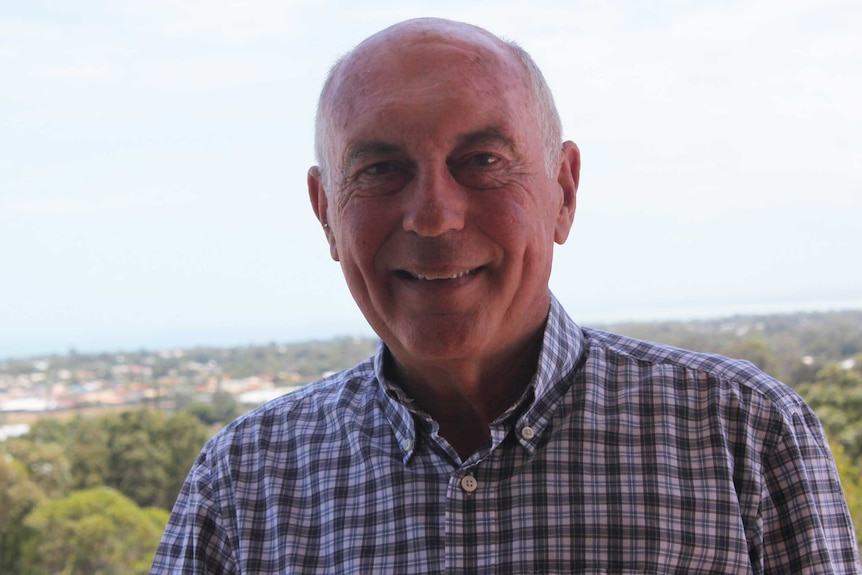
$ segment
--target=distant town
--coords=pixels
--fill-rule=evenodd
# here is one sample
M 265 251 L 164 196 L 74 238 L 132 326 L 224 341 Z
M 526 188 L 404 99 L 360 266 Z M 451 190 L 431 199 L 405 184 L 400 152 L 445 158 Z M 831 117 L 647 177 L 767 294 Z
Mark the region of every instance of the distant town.
M 375 352 L 378 340 L 368 337 L 346 337 L 298 344 L 271 344 L 228 348 L 207 347 L 98 353 L 69 353 L 0 361 L 0 438 L 27 433 L 27 424 L 42 416 L 71 414 L 126 407 L 145 406 L 172 412 L 193 404 L 228 398 L 245 410 L 292 391 L 329 373 L 354 365 Z M 844 371 L 859 370 L 862 353 L 862 311 L 845 311 L 732 317 L 712 320 L 616 324 L 604 327 L 616 332 L 687 348 L 747 359 L 794 387 L 818 381 L 818 374 L 828 365 Z
M 231 348 L 201 348 L 93 354 L 79 354 L 72 351 L 67 354 L 0 361 L 0 440 L 27 432 L 27 423 L 37 415 L 71 413 L 126 406 L 151 406 L 158 409 L 174 410 L 195 402 L 210 402 L 216 395 L 229 396 L 242 407 L 247 409 L 296 389 L 331 372 L 355 364 L 374 352 L 377 342 L 371 338 L 340 338 L 328 341 L 297 344 L 276 344 Z

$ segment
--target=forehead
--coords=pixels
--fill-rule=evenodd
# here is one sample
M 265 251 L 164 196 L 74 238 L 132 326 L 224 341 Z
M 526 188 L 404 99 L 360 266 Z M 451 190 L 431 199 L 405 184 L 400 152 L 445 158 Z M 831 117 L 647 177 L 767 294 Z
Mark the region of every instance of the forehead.
M 437 30 L 420 30 L 374 37 L 361 46 L 344 61 L 334 77 L 329 96 L 329 120 L 336 149 L 346 145 L 346 141 L 356 137 L 369 138 L 397 134 L 406 139 L 417 134 L 442 129 L 442 123 L 455 118 L 468 133 L 472 128 L 503 123 L 515 124 L 531 117 L 532 94 L 526 72 L 512 50 L 495 37 L 483 31 L 468 29 L 454 34 Z

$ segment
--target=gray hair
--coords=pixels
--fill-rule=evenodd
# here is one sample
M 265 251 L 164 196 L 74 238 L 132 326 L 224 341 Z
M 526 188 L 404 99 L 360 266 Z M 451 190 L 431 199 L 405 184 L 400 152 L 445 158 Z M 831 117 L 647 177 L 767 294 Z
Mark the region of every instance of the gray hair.
M 506 40 L 504 42 L 519 59 L 527 73 L 533 98 L 534 111 L 539 128 L 543 136 L 543 149 L 546 173 L 550 177 L 555 177 L 556 170 L 562 151 L 562 124 L 551 91 L 540 69 L 528 52 L 515 42 Z
M 501 40 L 519 60 L 528 76 L 529 84 L 533 97 L 534 114 L 543 137 L 543 151 L 546 175 L 554 178 L 562 149 L 562 128 L 560 118 L 550 89 L 540 69 L 528 52 L 513 41 Z M 329 71 L 319 97 L 315 123 L 315 154 L 325 189 L 329 192 L 332 181 L 331 164 L 333 159 L 332 140 L 333 125 L 330 116 L 330 94 L 335 78 L 345 63 L 351 53 L 347 53 L 339 58 Z

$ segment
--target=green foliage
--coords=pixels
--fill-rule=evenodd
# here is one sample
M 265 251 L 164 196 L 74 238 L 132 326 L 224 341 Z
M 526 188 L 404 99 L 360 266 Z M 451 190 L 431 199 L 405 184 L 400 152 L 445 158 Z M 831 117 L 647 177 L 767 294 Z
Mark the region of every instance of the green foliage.
M 27 439 L 33 444 L 47 444 L 68 445 L 71 438 L 70 433 L 77 425 L 82 420 L 80 416 L 71 422 L 63 422 L 57 419 L 51 418 L 43 418 L 38 420 L 31 426 L 30 430 L 27 434 Z
M 841 480 L 846 500 L 854 525 L 857 537 L 858 544 L 862 547 L 862 476 L 858 467 L 847 457 L 841 444 L 836 443 L 830 440 L 830 444 Z
M 725 344 L 718 350 L 720 354 L 730 357 L 740 359 L 744 359 L 749 361 L 762 370 L 768 373 L 777 374 L 778 370 L 778 365 L 775 354 L 772 350 L 767 342 L 761 337 L 749 337 L 732 340 Z
M 805 384 L 799 387 L 799 392 L 819 417 L 826 431 L 842 448 L 847 457 L 858 466 L 862 459 L 862 374 L 834 364 L 819 370 L 815 383 Z
M 224 392 L 214 392 L 211 403 L 195 402 L 185 407 L 184 411 L 195 417 L 206 425 L 226 424 L 235 419 L 241 414 L 239 405 L 231 394 Z
M 83 489 L 103 485 L 105 476 L 108 475 L 109 457 L 108 447 L 109 439 L 109 434 L 103 418 L 83 419 L 72 434 L 69 449 L 69 457 L 71 461 L 71 471 L 73 478 L 73 484 L 76 489 Z
M 150 504 L 164 509 L 171 509 L 178 494 L 191 467 L 204 444 L 211 435 L 211 431 L 196 419 L 188 414 L 176 414 L 167 418 L 158 438 L 160 444 L 169 452 L 168 465 L 165 470 L 166 482 L 158 497 Z
M 21 548 L 31 535 L 30 529 L 21 523 L 23 518 L 42 501 L 44 496 L 37 484 L 30 480 L 25 465 L 8 455 L 0 454 L 0 573 L 20 573 L 20 564 Z
M 826 387 L 831 387 L 844 390 L 853 390 L 862 387 L 862 373 L 861 373 L 844 368 L 837 364 L 830 364 L 819 371 L 816 376 L 816 383 L 821 386 Z
M 803 383 L 811 383 L 815 374 L 826 365 L 839 362 L 862 352 L 862 311 L 847 310 L 834 312 L 761 315 L 702 320 L 610 324 L 601 327 L 610 331 L 693 350 L 717 353 L 749 360 L 769 373 L 794 387 Z
M 25 525 L 35 533 L 25 545 L 22 563 L 23 571 L 35 575 L 59 573 L 66 575 L 127 575 L 146 574 L 167 520 L 167 511 L 142 510 L 132 501 L 118 492 L 104 486 L 89 490 L 79 491 L 63 499 L 49 501 L 41 505 L 26 518 Z
M 103 485 L 117 489 L 142 506 L 155 506 L 168 509 L 172 506 L 184 478 L 209 434 L 209 430 L 196 419 L 188 414 L 167 415 L 163 413 L 144 409 L 138 409 L 86 420 L 80 423 L 69 449 L 74 487 L 80 489 Z
M 146 573 L 171 507 L 194 460 L 210 433 L 208 428 L 189 414 L 171 415 L 144 409 L 88 418 L 77 418 L 65 423 L 54 421 L 34 425 L 30 434 L 0 444 L 4 450 L 0 455 L 0 573 L 65 573 L 109 574 Z
M 40 441 L 35 441 L 28 435 L 26 438 L 17 438 L 8 440 L 5 445 L 6 452 L 23 465 L 27 469 L 30 480 L 34 482 L 48 498 L 57 498 L 67 495 L 71 485 L 71 465 L 66 455 L 67 447 L 60 443 L 47 443 Z

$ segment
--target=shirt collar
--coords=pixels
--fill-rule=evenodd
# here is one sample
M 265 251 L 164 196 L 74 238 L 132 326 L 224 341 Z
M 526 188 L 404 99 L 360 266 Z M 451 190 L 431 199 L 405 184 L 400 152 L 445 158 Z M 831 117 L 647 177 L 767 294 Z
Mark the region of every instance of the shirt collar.
M 533 452 L 544 432 L 549 426 L 553 413 L 572 383 L 572 374 L 584 351 L 584 338 L 580 328 L 571 320 L 554 295 L 550 293 L 550 306 L 536 372 L 521 398 L 495 421 L 491 426 L 504 426 L 508 432 L 515 414 L 520 414 L 514 425 L 520 442 L 528 451 Z M 414 415 L 430 422 L 430 417 L 415 406 L 414 401 L 393 381 L 386 375 L 392 360 L 385 344 L 381 342 L 373 359 L 374 371 L 378 383 L 378 394 L 386 416 L 404 454 L 405 464 L 412 455 L 415 444 L 415 430 Z M 495 432 L 492 428 L 492 441 Z
M 583 332 L 571 319 L 555 296 L 551 293 L 551 303 L 536 371 L 532 381 L 525 393 L 533 392 L 534 399 L 531 405 L 524 411 L 515 424 L 518 439 L 527 451 L 533 452 L 550 426 L 553 414 L 562 403 L 573 382 L 575 369 L 583 360 L 585 346 Z

